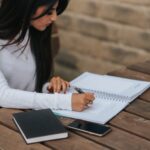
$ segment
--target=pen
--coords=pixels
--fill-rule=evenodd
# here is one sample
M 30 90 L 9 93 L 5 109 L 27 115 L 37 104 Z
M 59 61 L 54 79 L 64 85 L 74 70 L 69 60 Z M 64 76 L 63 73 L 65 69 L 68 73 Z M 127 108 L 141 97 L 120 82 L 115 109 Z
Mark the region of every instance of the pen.
M 85 92 L 81 89 L 76 87 L 74 89 L 79 93 L 83 93 Z

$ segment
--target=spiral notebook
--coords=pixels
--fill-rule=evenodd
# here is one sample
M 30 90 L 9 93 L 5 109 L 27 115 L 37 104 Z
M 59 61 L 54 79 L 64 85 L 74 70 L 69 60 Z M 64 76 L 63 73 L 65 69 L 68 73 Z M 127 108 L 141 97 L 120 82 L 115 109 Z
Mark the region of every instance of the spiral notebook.
M 74 87 L 76 87 L 80 88 L 84 91 L 86 92 L 90 92 L 94 93 L 96 98 L 92 106 L 82 112 L 67 111 L 63 110 L 58 110 L 54 112 L 58 114 L 67 117 L 74 118 L 89 121 L 97 123 L 104 124 L 114 117 L 130 103 L 147 89 L 150 87 L 150 82 L 143 81 L 124 78 L 111 76 L 109 75 L 100 75 L 88 72 L 85 72 L 78 77 L 71 81 L 71 87 L 68 91 L 68 93 L 73 93 L 74 91 Z

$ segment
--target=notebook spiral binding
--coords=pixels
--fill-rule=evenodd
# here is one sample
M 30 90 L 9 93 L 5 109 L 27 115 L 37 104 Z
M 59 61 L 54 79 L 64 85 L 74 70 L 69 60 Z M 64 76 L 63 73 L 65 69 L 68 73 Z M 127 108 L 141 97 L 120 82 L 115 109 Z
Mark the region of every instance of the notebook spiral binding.
M 96 98 L 103 99 L 111 101 L 114 101 L 125 102 L 129 101 L 130 97 L 117 94 L 110 93 L 102 91 L 98 91 L 89 89 L 84 89 L 86 88 L 82 89 L 83 91 L 93 93 L 95 94 Z
M 82 90 L 86 92 L 90 92 L 95 94 L 96 98 L 104 99 L 109 101 L 113 101 L 126 102 L 131 100 L 129 99 L 133 99 L 132 97 L 120 95 L 118 94 L 110 93 L 103 91 L 98 91 L 90 89 L 81 88 Z M 86 72 L 81 75 L 83 76 L 80 76 L 75 79 L 71 82 L 72 87 L 76 88 L 75 87 L 77 86 L 72 85 L 77 82 L 78 82 L 83 78 L 84 78 L 90 74 L 92 73 Z M 98 76 L 97 74 L 96 76 Z

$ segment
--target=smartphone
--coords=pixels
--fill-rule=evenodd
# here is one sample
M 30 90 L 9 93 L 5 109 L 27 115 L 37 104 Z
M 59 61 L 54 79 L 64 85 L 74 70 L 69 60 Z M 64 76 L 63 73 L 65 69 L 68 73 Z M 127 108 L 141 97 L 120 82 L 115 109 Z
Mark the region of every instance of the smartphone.
M 88 133 L 99 136 L 103 136 L 110 132 L 111 130 L 111 128 L 110 127 L 106 125 L 98 124 L 86 121 L 78 120 L 76 120 L 66 126 L 68 127 L 68 128 L 77 130 Z

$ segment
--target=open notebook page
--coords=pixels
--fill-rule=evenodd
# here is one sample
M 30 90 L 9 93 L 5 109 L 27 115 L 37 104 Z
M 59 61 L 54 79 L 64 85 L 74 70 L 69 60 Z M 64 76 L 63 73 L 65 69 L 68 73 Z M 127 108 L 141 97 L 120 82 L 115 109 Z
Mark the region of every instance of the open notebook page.
M 150 84 L 149 82 L 147 82 L 136 80 L 128 79 L 124 78 L 116 77 L 105 75 L 99 75 L 87 72 L 82 74 L 78 77 L 78 78 L 72 81 L 71 84 L 72 86 L 79 87 L 83 89 L 87 89 L 97 91 L 102 91 L 108 93 L 110 93 L 118 95 L 129 96 L 129 97 L 133 96 L 140 91 L 145 87 L 149 86 Z
M 73 118 L 90 121 L 93 122 L 105 124 L 107 122 L 116 115 L 122 110 L 136 97 L 143 92 L 149 87 L 150 87 L 150 82 L 146 82 L 137 80 L 128 79 L 116 77 L 105 75 L 98 75 L 91 73 L 87 72 L 82 74 L 78 77 L 71 81 L 71 85 L 74 86 L 79 87 L 83 89 L 89 89 L 99 91 L 104 91 L 108 93 L 112 93 L 117 94 L 113 99 L 109 99 L 111 95 L 108 94 L 108 96 L 105 95 L 105 98 L 100 98 L 96 97 L 92 106 L 82 112 L 77 112 L 71 111 L 61 110 L 53 111 L 56 113 L 60 115 L 68 117 Z M 121 98 L 116 96 L 119 94 L 127 96 L 133 96 L 129 99 L 119 99 Z M 74 93 L 73 89 L 69 88 L 68 92 Z
M 112 101 L 108 101 L 103 99 L 99 99 L 97 98 L 91 106 L 87 109 L 81 112 L 69 111 L 65 110 L 61 110 L 53 111 L 57 114 L 68 117 L 78 119 L 84 120 L 97 123 L 104 124 L 107 122 L 117 114 L 125 107 L 129 104 L 126 102 Z

